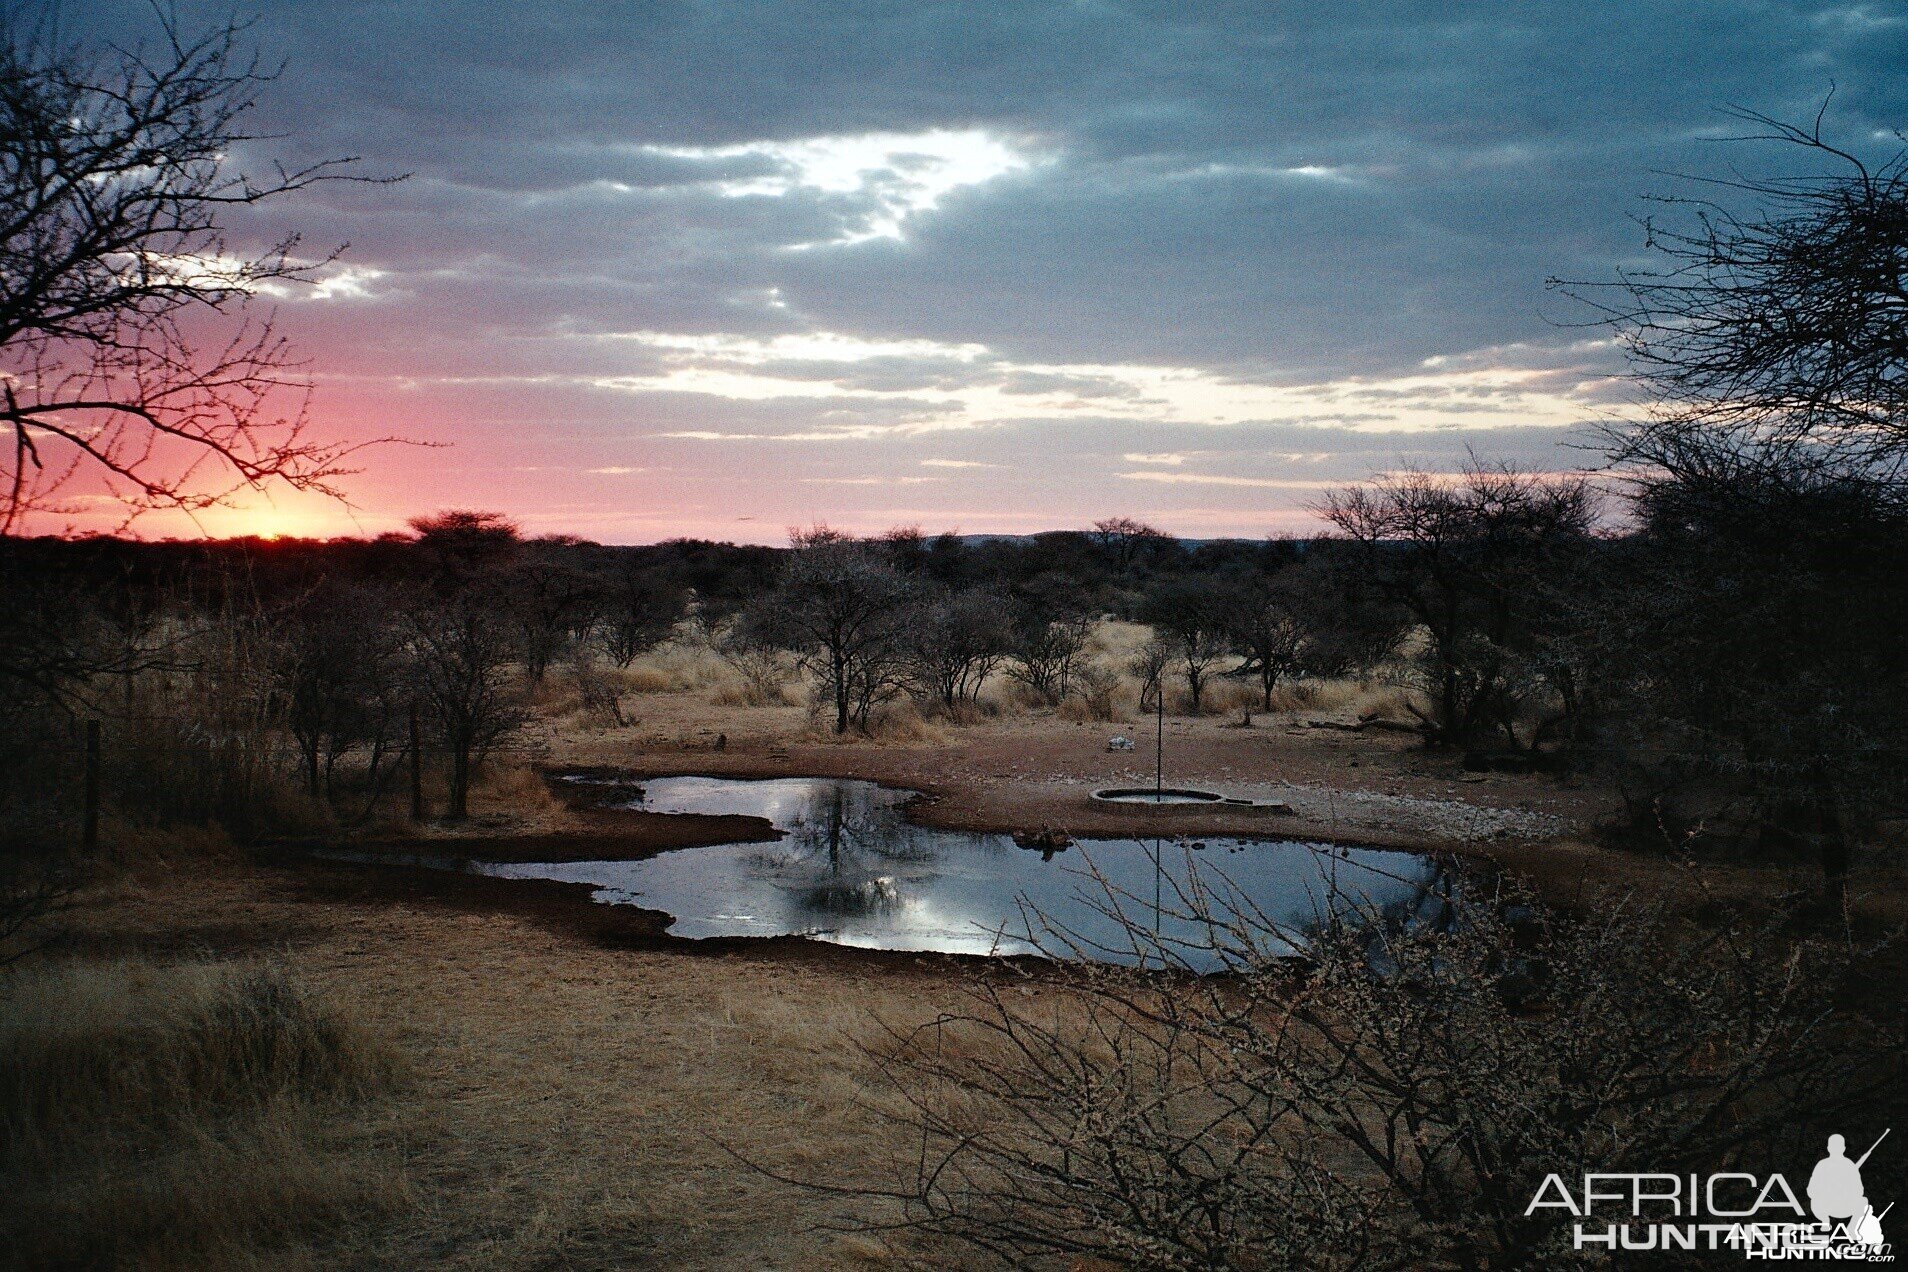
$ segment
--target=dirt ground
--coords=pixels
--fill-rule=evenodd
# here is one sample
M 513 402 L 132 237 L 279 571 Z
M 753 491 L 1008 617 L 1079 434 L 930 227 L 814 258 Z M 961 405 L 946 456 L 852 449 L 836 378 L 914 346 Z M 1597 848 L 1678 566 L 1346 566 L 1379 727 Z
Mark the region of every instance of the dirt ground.
M 879 1238 L 825 1231 L 829 1223 L 882 1217 L 878 1206 L 805 1192 L 740 1163 L 829 1182 L 894 1182 L 910 1144 L 870 1108 L 882 1100 L 876 1072 L 861 1048 L 881 1019 L 902 1025 L 929 1020 L 959 997 L 976 964 L 947 957 L 860 953 L 803 941 L 687 943 L 663 937 L 652 917 L 590 904 L 573 889 L 391 868 L 314 863 L 286 857 L 136 871 L 90 896 L 72 918 L 72 951 L 276 955 L 400 1043 L 413 1069 L 400 1096 L 352 1131 L 367 1152 L 397 1158 L 407 1183 L 402 1205 L 335 1233 L 301 1255 L 312 1266 L 588 1267 L 791 1269 L 893 1266 L 897 1259 Z M 1090 805 L 1091 789 L 1150 778 L 1151 736 L 1144 724 L 1078 724 L 1048 716 L 1006 718 L 887 743 L 818 738 L 801 708 L 712 707 L 701 694 L 642 695 L 638 721 L 626 729 L 540 723 L 509 774 L 481 790 L 472 824 L 433 831 L 443 849 L 517 855 L 634 855 L 763 828 L 595 810 L 559 799 L 521 767 L 610 766 L 637 774 L 818 774 L 869 777 L 927 793 L 916 815 L 942 825 L 999 829 L 1059 827 L 1074 833 L 1241 833 L 1447 850 L 1492 858 L 1566 902 L 1592 883 L 1662 891 L 1677 878 L 1659 862 L 1593 846 L 1587 828 L 1610 804 L 1607 792 L 1543 776 L 1466 774 L 1397 733 L 1312 726 L 1303 717 L 1168 719 L 1168 780 L 1289 804 L 1293 813 L 1122 814 Z M 1790 872 L 1735 871 L 1738 887 L 1786 886 Z M 1139 743 L 1132 753 L 1106 749 L 1121 732 Z
M 881 1254 L 877 1242 L 812 1230 L 856 1208 L 815 1198 L 740 1165 L 730 1149 L 777 1171 L 874 1182 L 893 1135 L 855 1100 L 870 1075 L 855 1040 L 870 1033 L 870 1012 L 902 1023 L 931 1016 L 953 988 L 944 968 L 794 962 L 772 958 L 605 947 L 564 924 L 449 889 L 408 894 L 402 886 L 340 888 L 307 872 L 230 867 L 179 882 L 131 881 L 89 911 L 73 944 L 80 950 L 279 955 L 369 1026 L 393 1036 L 413 1065 L 398 1097 L 356 1132 L 367 1155 L 400 1158 L 410 1194 L 391 1216 L 372 1217 L 305 1252 L 312 1266 L 519 1268 L 798 1268 L 863 1266 Z
M 1087 796 L 1100 787 L 1153 784 L 1155 722 L 1078 723 L 1047 714 L 1006 716 L 960 727 L 933 724 L 920 739 L 873 741 L 816 734 L 802 708 L 709 707 L 697 694 L 644 694 L 641 717 L 626 729 L 543 729 L 530 753 L 548 764 L 618 766 L 644 775 L 687 772 L 760 776 L 798 774 L 863 777 L 922 791 L 933 798 L 918 814 L 930 824 L 991 829 L 1058 826 L 1078 834 L 1114 834 L 1166 824 L 1210 834 L 1234 833 L 1286 838 L 1329 838 L 1383 846 L 1456 849 L 1495 841 L 1546 840 L 1578 832 L 1611 806 L 1606 792 L 1545 776 L 1464 772 L 1453 757 L 1429 755 L 1410 735 L 1298 712 L 1256 716 L 1252 727 L 1241 727 L 1240 717 L 1167 717 L 1164 747 L 1166 784 L 1195 784 L 1224 794 L 1288 803 L 1296 815 L 1171 812 L 1155 823 L 1138 813 L 1095 806 Z M 1115 736 L 1135 742 L 1131 752 L 1107 749 Z M 513 831 L 538 826 L 519 820 Z

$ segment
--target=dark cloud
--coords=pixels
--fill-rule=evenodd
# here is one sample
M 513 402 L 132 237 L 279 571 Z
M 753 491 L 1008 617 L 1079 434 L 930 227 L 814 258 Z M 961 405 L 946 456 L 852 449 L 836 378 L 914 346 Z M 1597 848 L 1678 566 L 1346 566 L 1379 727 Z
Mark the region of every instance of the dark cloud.
M 314 232 L 353 240 L 358 255 L 413 268 L 492 265 L 625 285 L 581 306 L 630 326 L 685 316 L 668 293 L 783 285 L 796 308 L 827 327 L 983 341 L 1021 358 L 1263 361 L 1302 371 L 1382 367 L 1542 333 L 1545 275 L 1595 270 L 1637 247 L 1622 214 L 1658 168 L 1713 170 L 1724 159 L 1702 138 L 1729 130 L 1715 109 L 1732 101 L 1791 116 L 1811 113 L 1833 80 L 1842 86 L 1829 123 L 1848 139 L 1903 123 L 1908 24 L 1899 5 L 1742 6 L 1728 3 L 1199 5 L 540 4 L 501 12 L 487 3 L 267 3 L 259 33 L 293 61 L 263 120 L 311 151 L 348 151 L 419 175 L 399 191 L 338 192 L 297 211 Z M 682 158 L 652 147 L 718 147 L 828 135 L 985 127 L 1051 162 L 954 194 L 907 239 L 789 255 L 776 249 L 826 239 L 855 214 L 853 197 L 801 190 L 779 198 L 724 198 L 710 183 L 769 175 L 776 165 L 761 153 Z M 521 317 L 551 318 L 554 297 Z

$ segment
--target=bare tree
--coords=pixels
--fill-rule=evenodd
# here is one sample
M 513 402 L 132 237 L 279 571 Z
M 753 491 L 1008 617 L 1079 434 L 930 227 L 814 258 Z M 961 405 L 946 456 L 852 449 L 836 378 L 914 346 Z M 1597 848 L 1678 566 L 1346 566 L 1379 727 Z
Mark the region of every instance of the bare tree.
M 1046 606 L 1024 607 L 1016 617 L 1013 629 L 1010 660 L 1003 670 L 1008 677 L 1024 685 L 1044 703 L 1053 704 L 1062 700 L 1070 690 L 1075 662 L 1084 648 L 1092 623 L 1090 616 L 1079 613 L 1056 613 Z
M 532 685 L 540 685 L 548 668 L 571 644 L 586 638 L 594 623 L 599 599 L 598 580 L 573 559 L 577 541 L 558 537 L 536 539 L 524 545 L 518 563 L 499 580 L 509 599 L 508 606 L 526 676 Z
M 1231 652 L 1229 600 L 1224 585 L 1211 577 L 1192 577 L 1172 580 L 1156 588 L 1141 607 L 1140 617 L 1154 627 L 1171 647 L 1186 682 L 1192 713 L 1199 713 L 1213 668 Z
M 716 655 L 743 680 L 747 700 L 751 705 L 764 706 L 784 701 L 784 689 L 792 677 L 789 652 L 743 621 L 727 624 L 711 643 Z
M 232 22 L 193 36 L 168 8 L 159 8 L 160 38 L 151 49 L 108 49 L 57 43 L 18 6 L 7 6 L 0 29 L 0 418 L 13 432 L 0 464 L 0 534 L 12 532 L 27 512 L 58 510 L 61 486 L 85 473 L 102 481 L 132 515 L 151 509 L 204 510 L 243 488 L 274 484 L 333 493 L 351 447 L 307 438 L 298 368 L 269 319 L 252 319 L 248 303 L 261 291 L 312 280 L 332 256 L 303 257 L 295 235 L 256 251 L 226 238 L 222 216 L 333 179 L 355 179 L 344 159 L 260 173 L 236 171 L 231 156 L 262 137 L 247 130 L 244 119 L 274 74 L 244 49 L 245 26 Z M 282 389 L 295 399 L 288 409 L 274 405 Z
M 510 633 L 482 595 L 469 590 L 418 605 L 409 617 L 412 652 L 420 697 L 450 758 L 447 817 L 460 820 L 468 815 L 468 795 L 473 769 L 498 741 L 522 725 L 526 716 L 505 672 L 515 653 Z
M 1908 296 L 1908 149 L 1874 167 L 1822 137 L 1828 102 L 1807 128 L 1738 108 L 1728 113 L 1753 130 L 1743 141 L 1773 142 L 1799 148 L 1805 161 L 1827 160 L 1832 170 L 1818 175 L 1708 180 L 1718 198 L 1658 197 L 1671 219 L 1645 219 L 1646 242 L 1662 265 L 1599 282 L 1552 280 L 1550 285 L 1590 305 L 1621 340 L 1655 407 L 1652 420 L 1612 432 L 1617 458 L 1646 466 L 1675 462 L 1691 433 L 1730 439 L 1740 449 L 1780 454 L 1788 464 L 1863 471 L 1900 482 L 1908 456 Z M 1754 212 L 1738 214 L 1721 201 L 1732 197 L 1753 202 Z
M 1163 709 L 1160 695 L 1164 692 L 1165 671 L 1174 659 L 1174 650 L 1168 642 L 1157 637 L 1149 640 L 1131 655 L 1126 668 L 1139 682 L 1139 709 L 1143 712 Z
M 1608 430 L 1612 461 L 1630 477 L 1641 534 L 1629 548 L 1612 621 L 1584 626 L 1597 665 L 1619 698 L 1616 737 L 1624 771 L 1649 798 L 1641 816 L 1745 821 L 1756 839 L 1800 847 L 1817 858 L 1835 895 L 1866 826 L 1903 806 L 1908 704 L 1908 591 L 1900 568 L 1908 514 L 1908 149 L 1873 164 L 1823 138 L 1827 102 L 1810 126 L 1791 125 L 1748 110 L 1730 112 L 1751 131 L 1740 141 L 1777 144 L 1805 170 L 1801 176 L 1734 175 L 1706 183 L 1714 198 L 1666 198 L 1644 229 L 1658 265 L 1600 283 L 1552 282 L 1589 305 L 1621 340 L 1652 409 L 1642 422 Z M 1710 809 L 1663 807 L 1701 789 Z M 1717 811 L 1710 796 L 1728 791 L 1733 807 Z
M 773 594 L 752 607 L 743 622 L 746 632 L 788 647 L 819 680 L 821 690 L 832 711 L 834 732 L 846 733 L 851 723 L 864 727 L 872 707 L 901 691 L 906 612 L 914 591 L 879 545 L 819 526 L 791 533 L 792 552 Z
M 564 650 L 563 667 L 569 684 L 574 689 L 583 708 L 598 719 L 618 728 L 629 727 L 630 721 L 623 712 L 619 687 L 613 677 L 607 673 L 602 652 L 592 643 L 578 641 Z
M 1310 638 L 1301 592 L 1284 576 L 1259 569 L 1227 574 L 1221 581 L 1222 594 L 1229 613 L 1227 628 L 1233 652 L 1243 659 L 1237 673 L 1255 675 L 1261 692 L 1261 710 L 1272 711 L 1272 695 L 1281 681 L 1305 668 L 1303 652 Z
M 411 700 L 401 632 L 391 616 L 392 598 L 347 585 L 321 586 L 278 619 L 274 642 L 273 673 L 283 705 L 285 722 L 297 744 L 309 794 L 333 798 L 335 766 L 347 755 L 360 750 L 366 754 L 366 781 L 374 798 L 389 762 L 405 746 L 403 724 Z
M 653 567 L 647 565 L 626 551 L 602 573 L 595 637 L 615 666 L 626 668 L 640 654 L 666 639 L 684 612 L 685 600 L 683 589 Z
M 989 592 L 971 590 L 927 598 L 914 606 L 908 626 L 907 649 L 911 678 L 917 693 L 951 710 L 964 703 L 974 703 L 987 679 L 1010 653 L 1012 634 L 1009 611 L 1003 599 Z

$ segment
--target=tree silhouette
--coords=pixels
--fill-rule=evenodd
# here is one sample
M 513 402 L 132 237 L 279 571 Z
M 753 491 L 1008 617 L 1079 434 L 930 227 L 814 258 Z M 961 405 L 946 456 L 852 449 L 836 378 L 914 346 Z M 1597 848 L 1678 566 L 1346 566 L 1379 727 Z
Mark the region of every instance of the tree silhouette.
M 186 33 L 170 8 L 159 9 L 160 38 L 150 50 L 65 43 L 9 5 L 0 24 L 0 420 L 13 434 L 0 459 L 0 534 L 12 532 L 29 511 L 63 511 L 60 490 L 83 475 L 100 479 L 132 517 L 153 509 L 203 510 L 244 489 L 277 485 L 334 494 L 352 446 L 306 436 L 306 384 L 273 321 L 247 312 L 258 293 L 311 280 L 336 253 L 303 256 L 295 234 L 258 249 L 228 239 L 221 219 L 231 208 L 257 205 L 331 179 L 362 180 L 343 158 L 262 173 L 237 170 L 231 156 L 263 138 L 245 125 L 258 94 L 277 75 L 245 47 L 246 25 L 232 21 L 197 35 Z

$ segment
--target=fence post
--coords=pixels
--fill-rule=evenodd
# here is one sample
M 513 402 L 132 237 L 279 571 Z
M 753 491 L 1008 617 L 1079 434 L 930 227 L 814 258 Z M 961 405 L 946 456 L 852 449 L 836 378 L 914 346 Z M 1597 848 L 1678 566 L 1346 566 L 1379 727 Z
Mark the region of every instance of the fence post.
M 412 822 L 422 821 L 425 815 L 422 783 L 420 733 L 417 704 L 413 700 L 409 706 L 410 815 Z
M 96 717 L 85 722 L 83 793 L 82 850 L 89 855 L 97 850 L 100 794 L 101 742 L 101 723 Z

